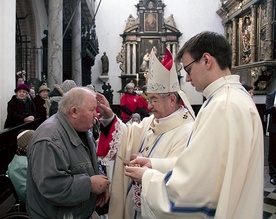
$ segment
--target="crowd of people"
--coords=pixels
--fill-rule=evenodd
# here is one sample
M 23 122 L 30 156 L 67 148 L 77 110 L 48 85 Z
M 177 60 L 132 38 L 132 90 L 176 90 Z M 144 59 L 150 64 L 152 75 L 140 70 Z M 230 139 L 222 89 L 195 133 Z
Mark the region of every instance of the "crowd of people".
M 147 83 L 142 89 L 142 93 L 137 96 L 132 83 L 128 83 L 120 100 L 121 114 L 117 115 L 113 112 L 109 102 L 105 96 L 94 91 L 94 87 L 78 87 L 73 80 L 66 80 L 60 85 L 56 85 L 52 91 L 45 85 L 41 85 L 35 97 L 31 97 L 29 87 L 23 83 L 17 85 L 14 96 L 8 103 L 8 114 L 5 129 L 39 118 L 46 120 L 35 130 L 25 130 L 17 136 L 18 150 L 7 171 L 21 200 L 26 203 L 27 211 L 31 218 L 89 218 L 105 209 L 109 219 L 128 218 L 140 219 L 145 218 L 262 218 L 263 210 L 263 186 L 264 148 L 263 129 L 259 113 L 247 87 L 241 84 L 239 76 L 231 74 L 232 53 L 230 44 L 222 35 L 206 31 L 196 35 L 186 42 L 174 58 L 168 48 L 161 62 L 153 51 L 149 55 L 149 75 Z M 275 151 L 276 117 L 276 90 L 267 95 L 266 110 L 270 114 L 269 125 L 269 170 L 271 184 L 276 185 Z M 175 62 L 182 62 L 187 81 L 206 98 L 196 117 L 190 102 L 184 92 L 180 89 Z M 108 165 L 114 160 L 114 168 Z M 25 185 L 17 189 L 19 183 Z
M 3 128 L 11 128 L 27 122 L 33 121 L 37 118 L 43 118 L 44 120 L 56 113 L 58 110 L 58 103 L 63 95 L 65 93 L 71 89 L 71 88 L 76 87 L 76 83 L 72 80 L 66 80 L 60 85 L 55 85 L 52 91 L 50 89 L 47 85 L 43 84 L 38 88 L 38 92 L 35 94 L 35 88 L 30 88 L 20 76 L 17 81 L 17 85 L 14 91 L 15 93 L 10 100 L 7 105 L 7 117 Z

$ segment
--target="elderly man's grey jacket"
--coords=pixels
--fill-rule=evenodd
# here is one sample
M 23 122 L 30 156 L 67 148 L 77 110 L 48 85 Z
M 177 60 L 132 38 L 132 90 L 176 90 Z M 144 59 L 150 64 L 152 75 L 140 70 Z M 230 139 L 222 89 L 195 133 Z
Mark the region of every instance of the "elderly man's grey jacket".
M 58 112 L 47 120 L 37 129 L 29 146 L 27 154 L 28 158 L 27 189 L 27 211 L 31 218 L 53 218 L 76 218 L 80 219 L 87 218 L 91 215 L 94 210 L 97 196 L 96 194 L 91 193 L 91 187 L 90 176 L 98 174 L 98 165 L 93 141 L 89 138 L 87 133 L 84 133 L 87 139 L 88 145 L 84 145 L 78 134 L 73 128 L 62 113 Z

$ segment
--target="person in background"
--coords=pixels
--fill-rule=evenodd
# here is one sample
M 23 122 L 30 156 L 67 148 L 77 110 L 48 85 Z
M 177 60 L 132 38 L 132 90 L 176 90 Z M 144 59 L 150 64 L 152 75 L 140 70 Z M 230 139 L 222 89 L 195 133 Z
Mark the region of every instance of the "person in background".
M 25 83 L 23 78 L 22 77 L 18 77 L 17 80 L 17 85 L 24 84 Z
M 33 100 L 34 104 L 35 103 L 37 113 L 37 117 L 45 119 L 49 117 L 50 101 L 48 95 L 50 91 L 50 87 L 49 89 L 46 85 L 41 85 L 39 88 L 38 93 L 34 99 Z
M 269 137 L 269 142 L 268 161 L 269 167 L 270 183 L 274 185 L 276 185 L 276 90 L 274 90 L 274 91 L 268 94 L 267 93 L 266 102 L 266 111 L 269 115 L 268 127 Z
M 56 84 L 54 85 L 54 89 L 49 93 L 50 103 L 50 107 L 49 116 L 51 116 L 58 112 L 58 105 L 63 95 L 71 89 L 77 86 L 75 82 L 76 81 L 70 80 L 66 80 L 60 85 Z
M 98 175 L 98 162 L 95 149 L 95 144 L 88 135 L 88 131 L 94 126 L 94 119 L 97 115 L 96 111 L 97 103 L 94 93 L 87 88 L 76 87 L 65 93 L 59 104 L 59 109 L 57 113 L 46 120 L 37 128 L 32 140 L 29 145 L 27 153 L 28 159 L 27 184 L 27 212 L 31 218 L 89 218 L 94 211 L 97 205 L 101 206 L 108 201 L 108 190 L 110 182 L 106 176 Z
M 136 112 L 137 108 L 138 95 L 134 92 L 134 86 L 132 83 L 128 83 L 125 87 L 125 93 L 121 98 L 120 102 L 121 112 L 121 117 L 123 122 L 126 123 L 131 119 L 132 114 Z
M 194 127 L 185 150 L 180 154 L 171 171 L 163 172 L 154 169 L 154 160 L 146 158 L 137 158 L 130 163 L 142 165 L 139 167 L 125 166 L 125 174 L 138 182 L 142 182 L 141 207 L 143 218 L 191 218 L 195 219 L 206 218 L 224 219 L 229 218 L 238 219 L 243 218 L 258 219 L 262 218 L 263 212 L 264 143 L 262 123 L 257 109 L 252 99 L 243 88 L 237 75 L 231 75 L 232 52 L 230 43 L 223 36 L 216 33 L 207 31 L 197 34 L 185 43 L 176 56 L 176 61 L 182 61 L 183 68 L 186 72 L 186 82 L 190 82 L 192 86 L 206 98 L 195 120 Z
M 29 87 L 25 84 L 21 84 L 17 86 L 17 87 L 14 91 L 16 94 L 12 96 L 11 100 L 8 103 L 7 114 L 7 118 L 4 125 L 4 128 L 8 128 L 17 126 L 26 122 L 34 121 L 37 115 L 35 106 L 33 102 L 29 97 L 28 99 L 28 93 L 30 92 Z
M 134 123 L 135 123 L 139 124 L 141 121 L 141 119 L 140 114 L 136 113 L 134 113 L 131 118 L 131 120 L 128 120 L 130 121 L 125 124 L 130 125 Z
M 141 122 L 141 118 L 139 114 L 138 113 L 134 113 L 132 116 L 132 119 L 131 120 L 133 124 L 134 122 L 138 124 Z
M 107 100 L 101 94 L 97 94 L 97 99 L 99 102 L 98 108 L 99 112 L 102 117 L 100 120 L 101 124 L 101 130 L 97 154 L 102 163 L 106 164 L 111 160 L 115 160 L 115 164 L 113 172 L 109 210 L 109 219 L 128 218 L 141 218 L 141 204 L 140 200 L 141 188 L 141 184 L 134 182 L 124 175 L 124 165 L 125 161 L 120 160 L 119 156 L 124 158 L 129 161 L 137 156 L 151 157 L 155 161 L 152 167 L 164 172 L 172 169 L 173 163 L 183 150 L 184 150 L 191 132 L 194 120 L 194 113 L 183 91 L 181 92 L 176 70 L 171 52 L 167 49 L 166 56 L 166 62 L 161 63 L 152 49 L 149 70 L 150 76 L 147 83 L 148 87 L 148 96 L 149 108 L 152 115 L 143 119 L 139 124 L 135 122 L 129 125 L 124 123 L 115 116 L 111 109 Z M 183 99 L 186 107 L 180 105 Z M 160 86 L 155 87 L 156 83 Z
M 30 90 L 29 95 L 31 100 L 33 100 L 35 97 L 36 96 L 35 91 L 34 89 L 30 88 Z
M 9 165 L 8 164 L 8 169 L 7 174 L 11 180 L 15 190 L 18 196 L 19 200 L 25 203 L 26 203 L 26 185 L 27 169 L 28 163 L 26 153 L 28 145 L 33 135 L 34 131 L 35 130 L 25 130 L 18 134 L 17 139 L 17 143 L 18 147 L 15 155 L 13 159 Z
M 18 71 L 16 74 L 17 81 L 16 86 L 20 85 L 21 84 L 25 84 L 26 76 L 26 71 L 24 70 L 20 70 L 22 71 Z
M 253 91 L 253 87 L 251 85 L 243 84 L 242 85 L 250 95 L 251 97 L 252 99 L 254 95 Z
M 137 105 L 137 109 L 136 111 L 140 114 L 141 118 L 142 121 L 144 117 L 146 117 L 150 116 L 150 112 L 148 106 L 148 102 L 147 87 L 145 84 L 142 88 L 142 93 L 138 98 Z

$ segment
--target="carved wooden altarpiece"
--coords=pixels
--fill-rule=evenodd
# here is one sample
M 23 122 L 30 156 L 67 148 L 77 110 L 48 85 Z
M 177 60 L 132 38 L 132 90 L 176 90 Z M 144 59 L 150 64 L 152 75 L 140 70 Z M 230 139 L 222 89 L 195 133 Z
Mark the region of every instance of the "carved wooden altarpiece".
M 182 34 L 176 27 L 173 15 L 171 15 L 165 19 L 164 17 L 164 8 L 167 6 L 160 0 L 142 0 L 136 5 L 137 11 L 137 19 L 131 13 L 128 17 L 124 32 L 120 35 L 123 39 L 122 44 L 122 48 L 120 52 L 117 56 L 117 63 L 120 63 L 121 76 L 119 76 L 122 80 L 122 89 L 118 92 L 124 92 L 124 88 L 126 84 L 131 82 L 134 83 L 136 90 L 140 90 L 142 86 L 146 84 L 148 68 L 148 59 L 151 51 L 153 48 L 161 60 L 164 55 L 167 47 L 175 57 L 179 47 L 179 38 Z M 179 72 L 182 67 L 179 66 L 177 68 Z
M 271 0 L 221 0 L 220 9 L 216 12 L 222 19 L 222 24 L 223 22 L 225 36 L 231 44 L 233 52 L 232 59 L 232 73 L 240 75 L 241 79 L 241 82 L 253 86 L 255 94 L 265 94 L 271 90 L 276 89 L 272 87 L 275 86 L 276 56 L 276 18 L 275 1 Z

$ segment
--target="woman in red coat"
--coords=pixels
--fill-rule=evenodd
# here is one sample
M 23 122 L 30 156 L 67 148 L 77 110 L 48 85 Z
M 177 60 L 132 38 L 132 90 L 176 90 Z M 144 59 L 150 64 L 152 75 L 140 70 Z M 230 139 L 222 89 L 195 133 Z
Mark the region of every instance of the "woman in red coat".
M 128 122 L 131 118 L 132 114 L 136 112 L 137 108 L 138 97 L 140 97 L 134 92 L 134 88 L 133 84 L 129 83 L 125 86 L 125 93 L 121 98 L 120 102 L 121 110 L 121 114 L 122 120 L 124 123 Z

